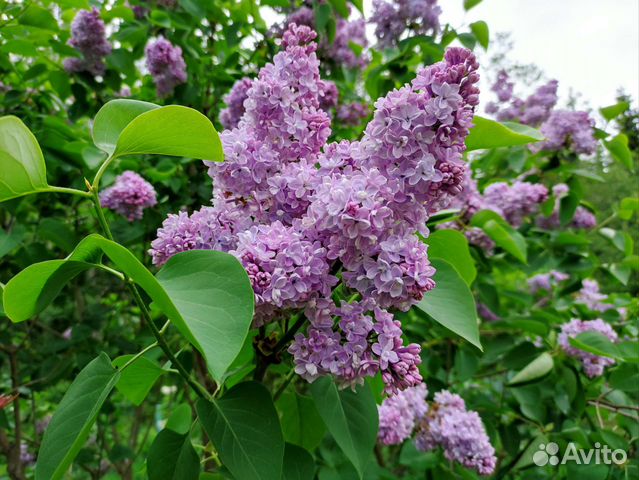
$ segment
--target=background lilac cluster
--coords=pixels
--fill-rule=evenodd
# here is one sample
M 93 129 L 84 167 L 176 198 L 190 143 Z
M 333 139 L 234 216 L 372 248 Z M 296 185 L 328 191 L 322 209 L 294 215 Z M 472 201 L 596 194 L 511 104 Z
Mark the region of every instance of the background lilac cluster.
M 156 192 L 152 185 L 145 180 L 138 174 L 132 171 L 126 171 L 115 179 L 114 185 L 106 189 L 100 193 L 100 200 L 103 207 L 111 209 L 123 216 L 129 221 L 133 221 L 142 218 L 144 209 L 157 205 Z
M 423 384 L 417 387 L 409 388 L 398 394 L 385 400 L 379 408 L 379 427 L 378 440 L 385 445 L 398 445 L 415 434 L 414 442 L 418 450 L 429 451 L 441 447 L 447 460 L 461 463 L 465 467 L 474 469 L 482 475 L 489 475 L 494 471 L 497 461 L 494 450 L 487 435 L 482 421 L 477 412 L 467 410 L 464 401 L 461 397 L 446 390 L 436 393 L 433 402 L 429 405 L 426 400 L 427 392 L 426 386 Z
M 386 47 L 392 46 L 398 43 L 404 33 L 409 30 L 416 34 L 436 34 L 440 28 L 439 17 L 442 11 L 435 0 L 398 0 L 394 1 L 380 0 L 373 0 L 373 12 L 369 23 L 375 24 L 375 34 L 380 44 Z
M 470 50 L 449 48 L 444 61 L 421 70 L 413 82 L 376 101 L 375 112 L 360 141 L 326 144 L 331 131 L 331 119 L 320 106 L 327 86 L 319 77 L 316 36 L 309 27 L 291 24 L 282 36 L 282 51 L 252 79 L 232 94 L 244 101 L 228 101 L 238 113 L 237 127 L 221 132 L 226 161 L 222 163 L 207 162 L 213 183 L 213 204 L 188 217 L 184 212 L 167 218 L 151 248 L 154 263 L 160 265 L 175 253 L 196 248 L 210 248 L 230 252 L 240 260 L 248 272 L 256 297 L 256 326 L 302 311 L 310 322 L 307 332 L 298 334 L 290 348 L 298 374 L 311 381 L 321 375 L 331 375 L 345 386 L 363 382 L 363 378 L 381 372 L 388 394 L 421 383 L 419 345 L 403 345 L 401 326 L 388 309 L 407 310 L 435 286 L 426 248 L 415 233 L 427 234 L 425 223 L 430 213 L 439 209 L 460 193 L 466 168 L 461 156 L 478 99 L 478 65 Z M 352 298 L 332 301 L 331 291 L 340 280 Z

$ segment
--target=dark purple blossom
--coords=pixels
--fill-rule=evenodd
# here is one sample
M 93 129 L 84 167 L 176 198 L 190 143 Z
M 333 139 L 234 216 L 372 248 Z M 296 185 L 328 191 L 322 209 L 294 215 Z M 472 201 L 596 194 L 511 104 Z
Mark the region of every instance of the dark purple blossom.
M 144 209 L 151 207 L 157 204 L 156 193 L 153 186 L 136 173 L 131 171 L 127 171 L 116 178 L 114 185 L 106 189 L 100 193 L 100 199 L 103 207 L 111 209 L 123 216 L 130 222 L 142 218 Z
M 370 109 L 368 105 L 362 102 L 353 102 L 351 103 L 341 104 L 337 109 L 337 113 L 336 117 L 340 125 L 345 126 L 358 126 L 362 121 L 368 117 L 370 113 Z
M 440 28 L 439 17 L 442 9 L 437 5 L 437 0 L 398 0 L 394 1 L 382 0 L 373 0 L 373 13 L 369 22 L 375 24 L 375 34 L 381 45 L 389 47 L 396 44 L 404 32 L 410 29 L 414 34 L 436 34 Z
M 85 10 L 80 10 L 74 19 L 71 28 L 71 38 L 68 43 L 81 53 L 81 58 L 67 58 L 64 62 L 64 68 L 69 72 L 79 72 L 86 71 L 95 76 L 99 76 L 104 74 L 106 69 L 104 58 L 111 53 L 111 47 L 106 38 L 105 25 L 100 17 L 100 13 L 95 7 L 91 11 Z
M 176 86 L 185 83 L 187 79 L 186 65 L 183 58 L 181 47 L 172 45 L 168 40 L 160 37 L 159 39 L 147 45 L 145 50 L 146 56 L 146 66 L 152 76 L 156 86 L 158 97 L 165 97 L 171 94 Z

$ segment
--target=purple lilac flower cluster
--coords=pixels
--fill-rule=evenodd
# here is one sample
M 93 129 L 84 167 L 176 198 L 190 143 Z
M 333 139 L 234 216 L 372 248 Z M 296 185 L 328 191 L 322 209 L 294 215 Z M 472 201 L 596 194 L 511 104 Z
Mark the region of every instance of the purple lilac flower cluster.
M 144 209 L 151 207 L 157 204 L 156 193 L 153 186 L 136 173 L 131 171 L 127 171 L 116 178 L 114 185 L 100 193 L 100 199 L 103 207 L 111 209 L 123 216 L 129 221 L 133 221 L 142 218 Z
M 309 27 L 291 24 L 282 37 L 282 50 L 254 79 L 242 103 L 244 110 L 236 128 L 221 133 L 226 160 L 222 163 L 206 162 L 213 182 L 213 207 L 206 207 L 190 216 L 184 213 L 168 217 L 151 248 L 154 263 L 160 265 L 175 253 L 195 248 L 211 248 L 230 252 L 242 262 L 250 277 L 256 297 L 256 326 L 301 309 L 310 323 L 306 334 L 298 333 L 289 351 L 293 354 L 297 373 L 311 382 L 320 375 L 332 375 L 343 385 L 354 385 L 380 372 L 390 394 L 421 383 L 419 345 L 403 345 L 401 325 L 387 309 L 407 310 L 434 287 L 434 271 L 427 257 L 427 247 L 415 233 L 428 234 L 424 226 L 429 214 L 460 193 L 465 169 L 461 156 L 478 99 L 476 61 L 470 50 L 449 48 L 444 61 L 420 71 L 414 82 L 377 101 L 375 114 L 361 141 L 326 144 L 330 131 L 330 118 L 320 105 L 328 87 L 319 77 L 316 35 Z M 331 290 L 339 280 L 331 273 L 340 271 L 343 284 L 362 300 L 352 303 L 331 301 Z
M 397 44 L 404 32 L 410 29 L 414 34 L 437 34 L 440 28 L 439 17 L 442 11 L 436 0 L 399 0 L 395 1 L 379 0 L 373 0 L 373 12 L 370 22 L 375 24 L 375 34 L 380 44 L 387 47 Z
M 524 124 L 534 126 L 538 126 L 549 118 L 553 109 L 556 104 L 558 99 L 557 94 L 558 83 L 555 79 L 537 88 L 534 92 L 525 99 L 513 96 L 513 89 L 514 85 L 506 72 L 502 70 L 498 74 L 496 81 L 491 88 L 497 95 L 500 102 L 507 105 L 503 106 L 493 102 L 488 104 L 486 109 L 488 113 L 495 114 L 499 121 L 515 121 Z
M 554 110 L 541 127 L 541 131 L 546 139 L 545 141 L 531 146 L 533 152 L 543 151 L 557 151 L 566 148 L 578 154 L 584 154 L 589 155 L 595 153 L 597 146 L 597 141 L 594 137 L 594 131 L 595 123 L 588 113 L 583 111 Z
M 494 449 L 490 442 L 481 419 L 477 412 L 467 410 L 463 399 L 459 396 L 445 390 L 437 393 L 427 415 L 421 420 L 415 439 L 417 449 L 423 451 L 429 451 L 441 446 L 447 459 L 461 463 L 464 467 L 475 469 L 480 475 L 489 475 L 494 471 L 497 461 Z
M 368 117 L 370 113 L 370 109 L 368 105 L 362 102 L 351 102 L 353 103 L 342 104 L 337 108 L 336 117 L 340 124 L 344 126 L 358 126 L 362 121 Z
M 379 422 L 378 440 L 385 445 L 399 445 L 411 436 L 418 422 L 425 416 L 428 411 L 428 404 L 426 403 L 427 389 L 426 384 L 422 384 L 408 388 L 396 395 L 386 398 L 378 408 Z
M 584 332 L 597 332 L 605 336 L 612 342 L 616 342 L 618 338 L 617 334 L 610 325 L 601 319 L 597 319 L 585 321 L 574 319 L 569 322 L 562 325 L 558 341 L 563 350 L 570 356 L 580 359 L 586 375 L 591 378 L 599 376 L 603 374 L 605 368 L 615 364 L 615 360 L 610 358 L 599 356 L 579 349 L 572 346 L 569 341 L 570 338 L 574 338 Z
M 551 215 L 547 217 L 539 216 L 536 223 L 538 227 L 548 230 L 555 230 L 561 228 L 561 223 L 559 215 L 559 201 L 569 193 L 569 187 L 565 184 L 562 183 L 554 185 L 552 190 L 555 201 L 555 207 Z M 595 227 L 597 223 L 595 215 L 589 210 L 582 206 L 578 206 L 575 211 L 569 226 L 573 228 L 590 230 Z
M 82 58 L 67 58 L 64 62 L 64 68 L 69 72 L 81 72 L 85 71 L 95 76 L 99 76 L 104 74 L 106 69 L 104 58 L 111 53 L 111 47 L 106 38 L 105 25 L 100 17 L 100 13 L 95 7 L 91 11 L 85 10 L 80 10 L 74 19 L 71 28 L 71 38 L 68 43 L 82 54 Z
M 500 211 L 507 222 L 516 227 L 521 226 L 525 217 L 529 216 L 537 212 L 539 205 L 547 200 L 548 196 L 548 190 L 543 184 L 534 184 L 526 182 L 516 181 L 512 185 L 502 182 L 497 182 L 489 185 L 483 192 L 483 198 L 488 208 L 493 210 Z
M 552 271 L 535 275 L 528 280 L 528 285 L 532 294 L 534 294 L 541 290 L 544 290 L 550 292 L 554 286 L 561 282 L 568 280 L 570 277 L 565 273 L 554 270 Z
M 236 128 L 245 111 L 244 102 L 248 97 L 248 91 L 252 85 L 252 79 L 245 77 L 235 82 L 229 93 L 225 95 L 223 99 L 227 107 L 221 111 L 219 118 L 220 122 L 225 129 L 231 129 Z
M 160 37 L 159 39 L 147 45 L 145 50 L 146 58 L 146 66 L 153 77 L 156 87 L 158 96 L 162 98 L 171 94 L 176 86 L 185 83 L 187 79 L 186 65 L 183 58 L 181 47 L 172 45 L 168 40 Z
M 364 49 L 368 44 L 365 28 L 367 23 L 362 19 L 349 20 L 344 18 L 339 18 L 336 23 L 335 37 L 332 42 L 325 38 L 321 39 L 318 49 L 318 54 L 322 61 L 338 65 L 343 65 L 349 68 L 363 68 L 368 64 L 369 60 L 365 54 L 357 54 L 351 46 L 351 42 Z M 276 35 L 280 34 L 288 28 L 291 24 L 302 25 L 315 29 L 315 12 L 307 6 L 303 6 L 288 15 L 282 24 L 274 29 Z
M 600 287 L 597 281 L 592 279 L 586 279 L 582 281 L 582 287 L 578 292 L 575 301 L 584 305 L 589 309 L 593 311 L 604 312 L 613 308 L 614 306 L 603 302 L 608 299 L 608 295 L 604 294 L 600 292 Z

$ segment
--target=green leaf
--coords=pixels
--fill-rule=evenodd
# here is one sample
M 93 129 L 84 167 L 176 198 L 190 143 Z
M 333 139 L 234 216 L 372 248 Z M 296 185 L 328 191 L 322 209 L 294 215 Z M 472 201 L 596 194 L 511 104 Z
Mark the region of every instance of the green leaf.
M 489 29 L 487 24 L 483 21 L 478 21 L 470 24 L 471 31 L 472 31 L 480 45 L 486 50 L 488 49 L 489 41 Z
M 630 220 L 635 213 L 639 211 L 639 198 L 631 197 L 625 197 L 620 203 L 619 207 L 618 216 L 623 220 Z
M 622 101 L 612 105 L 601 108 L 599 110 L 602 116 L 608 121 L 612 120 L 626 111 L 630 108 L 630 103 L 626 101 Z
M 464 0 L 464 9 L 467 11 L 478 5 L 483 0 Z
M 36 5 L 32 4 L 18 17 L 18 22 L 22 25 L 26 25 L 56 32 L 59 28 L 57 21 L 51 12 L 46 9 Z
M 298 446 L 286 443 L 285 448 L 282 480 L 306 480 L 314 478 L 315 474 L 315 464 L 313 458 L 308 451 Z
M 124 99 L 116 99 L 105 104 L 96 116 L 93 129 L 94 144 L 114 157 L 129 155 L 154 154 L 184 157 L 215 161 L 222 161 L 224 156 L 220 139 L 208 117 L 193 109 L 175 105 L 161 107 L 146 102 Z
M 310 390 L 316 406 L 329 431 L 345 455 L 351 461 L 361 479 L 371 458 L 376 441 L 378 428 L 378 416 L 377 407 L 372 393 L 368 384 L 361 385 L 354 391 L 349 389 L 339 390 L 333 380 L 328 377 L 322 377 L 310 384 Z
M 106 254 L 115 265 L 145 291 L 178 329 L 204 355 L 211 373 L 216 380 L 220 380 L 241 349 L 253 318 L 254 295 L 246 272 L 237 259 L 226 253 L 215 251 L 194 251 L 184 252 L 172 257 L 155 277 L 125 248 L 98 235 L 90 235 L 83 240 L 66 260 L 52 260 L 32 265 L 18 274 L 8 283 L 4 293 L 5 308 L 10 319 L 15 322 L 25 321 L 43 310 L 59 293 L 66 283 L 83 271 L 95 267 L 101 253 Z
M 604 145 L 607 149 L 613 158 L 628 169 L 633 171 L 633 160 L 631 152 L 628 145 L 628 137 L 621 132 L 609 141 L 604 141 Z
M 293 444 L 298 445 L 309 451 L 313 451 L 320 443 L 325 435 L 326 429 L 314 402 L 310 397 L 299 395 L 293 392 L 286 392 L 280 397 L 276 403 L 277 408 L 280 413 L 280 419 L 285 441 Z
M 476 213 L 471 220 L 471 225 L 482 228 L 487 235 L 500 247 L 512 255 L 523 263 L 527 263 L 527 246 L 524 237 L 511 226 L 498 214 L 491 210 L 483 210 Z
M 140 405 L 146 397 L 156 381 L 163 374 L 167 372 L 164 369 L 146 357 L 142 356 L 136 360 L 121 372 L 120 378 L 115 387 L 121 394 L 135 405 Z M 125 355 L 117 358 L 112 362 L 114 367 L 119 369 L 135 356 L 133 355 Z
M 4 284 L 0 283 L 0 317 L 4 317 L 5 315 L 5 313 L 3 303 L 3 298 Z
M 236 478 L 244 480 L 280 480 L 282 475 L 284 451 L 284 441 L 278 417 L 269 392 L 264 386 L 255 382 L 247 382 L 236 385 L 221 398 L 212 402 L 202 399 L 198 400 L 196 408 L 200 422 L 216 449 L 222 462 Z
M 38 226 L 38 236 L 43 239 L 48 240 L 66 252 L 72 251 L 77 243 L 77 240 L 74 232 L 62 221 L 50 218 L 43 218 Z
M 20 246 L 23 241 L 26 231 L 26 230 L 19 225 L 15 227 L 8 233 L 3 230 L 0 230 L 0 259 L 12 251 L 19 246 Z
M 474 116 L 473 122 L 474 126 L 471 128 L 470 133 L 466 139 L 466 145 L 468 151 L 501 147 L 506 147 L 534 143 L 544 139 L 543 135 L 537 130 L 531 127 L 526 126 L 511 122 L 507 122 L 501 123 L 478 116 Z
M 0 117 L 0 202 L 25 195 L 42 191 L 48 188 L 46 177 L 46 168 L 42 152 L 36 139 L 27 127 L 17 117 L 11 116 Z
M 629 256 L 632 252 L 634 243 L 631 236 L 624 232 L 622 232 L 609 228 L 605 227 L 598 230 L 599 234 L 610 241 L 618 250 Z
M 560 221 L 561 226 L 565 226 L 569 224 L 573 218 L 576 210 L 579 205 L 579 198 L 572 193 L 571 193 L 560 199 L 559 215 Z
M 329 0 L 330 4 L 332 5 L 334 10 L 343 18 L 347 19 L 349 16 L 350 12 L 346 0 Z
M 190 435 L 187 433 L 181 434 L 169 429 L 161 430 L 151 445 L 146 461 L 149 480 L 198 480 L 200 473 L 200 461 L 199 457 L 190 441 Z
M 597 355 L 616 359 L 620 359 L 620 355 L 616 345 L 609 340 L 606 336 L 598 332 L 592 331 L 587 331 L 581 333 L 574 338 L 569 338 L 569 343 L 574 347 L 587 352 Z
M 549 374 L 553 368 L 554 364 L 552 356 L 548 353 L 544 352 L 527 365 L 512 378 L 509 383 L 510 386 L 525 384 L 539 379 Z
M 56 480 L 62 478 L 86 440 L 95 421 L 102 405 L 117 382 L 119 377 L 119 372 L 113 368 L 109 359 L 105 353 L 101 353 L 98 357 L 90 362 L 77 376 L 63 397 L 44 435 L 39 452 L 35 473 L 36 480 Z
M 447 262 L 438 258 L 431 258 L 432 265 L 437 269 L 434 278 L 436 285 L 434 289 L 426 293 L 421 301 L 417 304 L 417 308 L 428 314 L 436 321 L 448 329 L 465 339 L 482 351 L 479 334 L 478 320 L 474 298 L 468 286 L 453 267 Z
M 211 373 L 216 380 L 220 380 L 241 349 L 250 327 L 253 317 L 254 295 L 248 276 L 239 261 L 231 255 L 215 251 L 192 251 L 179 254 L 170 259 L 157 275 L 157 280 L 167 294 L 186 324 L 191 337 L 196 340 L 195 344 L 204 356 Z
M 430 235 L 425 241 L 429 246 L 428 253 L 430 257 L 440 258 L 451 264 L 469 286 L 472 284 L 477 274 L 473 258 L 471 257 L 467 239 L 460 231 L 443 229 L 434 231 Z
M 186 434 L 190 429 L 192 421 L 192 412 L 190 404 L 183 403 L 172 409 L 172 412 L 166 423 L 165 428 L 180 434 Z

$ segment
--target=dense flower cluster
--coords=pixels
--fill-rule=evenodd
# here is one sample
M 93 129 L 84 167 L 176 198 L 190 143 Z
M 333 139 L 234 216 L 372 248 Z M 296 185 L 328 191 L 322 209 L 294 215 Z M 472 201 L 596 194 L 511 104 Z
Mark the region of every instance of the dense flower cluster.
M 367 56 L 360 52 L 356 53 L 351 46 L 351 43 L 357 45 L 362 49 L 368 45 L 365 28 L 367 23 L 362 18 L 351 20 L 338 18 L 336 23 L 334 40 L 330 42 L 327 38 L 322 38 L 319 44 L 318 53 L 322 61 L 345 66 L 349 68 L 363 68 L 368 64 L 369 60 Z M 313 10 L 307 6 L 303 6 L 288 15 L 283 23 L 279 28 L 275 28 L 275 33 L 280 34 L 293 24 L 307 26 L 315 30 L 316 17 Z
M 106 38 L 105 25 L 101 18 L 98 10 L 94 8 L 90 11 L 84 10 L 80 10 L 74 19 L 71 28 L 71 38 L 68 43 L 82 54 L 82 58 L 69 58 L 64 61 L 64 68 L 69 72 L 80 72 L 85 71 L 90 73 L 95 76 L 104 75 L 106 68 L 104 58 L 111 53 L 111 47 Z
M 116 178 L 114 185 L 100 193 L 100 198 L 102 206 L 113 210 L 131 221 L 137 220 L 142 218 L 144 209 L 151 207 L 157 204 L 156 193 L 153 186 L 136 173 L 132 171 L 127 171 Z
M 559 283 L 569 279 L 569 275 L 552 269 L 552 271 L 535 275 L 528 280 L 528 285 L 532 294 L 536 293 L 541 290 L 544 290 L 548 292 Z
M 396 445 L 400 444 L 411 436 L 417 424 L 426 414 L 428 410 L 428 404 L 426 403 L 427 389 L 426 384 L 423 383 L 417 386 L 408 388 L 396 395 L 386 398 L 378 408 L 379 420 L 378 440 L 385 445 Z
M 361 121 L 365 119 L 369 116 L 370 112 L 369 106 L 362 102 L 353 102 L 351 103 L 341 104 L 337 109 L 336 117 L 340 124 L 344 126 L 355 126 L 359 125 Z
M 586 279 L 582 281 L 582 287 L 577 294 L 576 301 L 578 303 L 584 304 L 587 308 L 594 311 L 603 312 L 612 309 L 614 305 L 603 303 L 609 296 L 600 292 L 600 287 L 597 281 L 592 279 Z
M 595 122 L 587 112 L 581 111 L 555 110 L 550 115 L 541 127 L 541 131 L 546 139 L 545 141 L 531 146 L 531 149 L 536 152 L 541 150 L 552 151 L 560 150 L 566 148 L 578 154 L 591 154 L 595 153 L 597 146 L 597 142 L 594 136 L 594 130 Z
M 561 223 L 559 215 L 559 201 L 569 193 L 569 187 L 565 184 L 561 183 L 555 185 L 552 190 L 555 201 L 555 207 L 551 215 L 547 217 L 539 216 L 536 223 L 538 227 L 549 230 L 555 230 L 561 228 Z M 578 206 L 575 211 L 572 219 L 569 224 L 570 227 L 578 229 L 591 229 L 595 227 L 597 223 L 595 215 L 589 210 L 582 206 Z
M 467 410 L 463 399 L 457 395 L 444 390 L 437 393 L 427 415 L 421 421 L 415 440 L 416 447 L 422 451 L 429 451 L 441 446 L 447 459 L 458 462 L 468 468 L 475 469 L 480 475 L 489 475 L 494 471 L 497 461 L 494 449 L 490 442 L 481 419 L 477 412 Z
M 534 184 L 526 182 L 516 181 L 511 185 L 501 182 L 491 184 L 484 190 L 483 195 L 484 200 L 489 209 L 500 211 L 503 217 L 514 227 L 518 227 L 522 225 L 524 218 L 534 213 L 538 210 L 540 204 L 546 201 L 548 197 L 548 190 L 543 184 Z
M 397 43 L 404 32 L 409 29 L 416 34 L 436 34 L 440 28 L 439 17 L 442 9 L 438 6 L 437 0 L 399 0 L 395 1 L 379 0 L 373 0 L 373 12 L 370 22 L 375 24 L 375 34 L 381 45 L 386 46 L 391 46 Z
M 220 112 L 220 122 L 225 129 L 231 129 L 236 128 L 245 111 L 244 106 L 244 102 L 248 97 L 248 91 L 252 85 L 252 79 L 245 77 L 236 82 L 229 93 L 222 98 L 226 104 L 226 108 Z
M 197 248 L 223 249 L 236 256 L 247 270 L 256 296 L 256 325 L 302 310 L 310 323 L 306 333 L 298 333 L 289 351 L 293 354 L 297 373 L 311 382 L 320 375 L 332 375 L 343 385 L 354 385 L 380 371 L 389 394 L 421 383 L 419 345 L 403 345 L 401 325 L 387 309 L 407 310 L 434 287 L 434 271 L 427 257 L 427 247 L 414 233 L 428 234 L 424 226 L 429 214 L 460 193 L 465 167 L 461 157 L 478 97 L 477 61 L 467 49 L 449 49 L 443 62 L 421 70 L 414 82 L 378 100 L 375 113 L 360 142 L 326 143 L 330 133 L 330 118 L 320 104 L 332 95 L 330 87 L 320 79 L 314 32 L 308 27 L 291 24 L 282 37 L 282 50 L 254 79 L 242 103 L 244 110 L 236 128 L 221 133 L 226 162 L 206 162 L 214 184 L 213 205 L 189 216 L 185 213 L 168 217 L 152 246 L 153 261 L 159 265 L 177 252 Z M 331 272 L 340 272 L 343 285 L 362 301 L 336 304 L 330 294 L 339 279 Z
M 182 56 L 182 49 L 178 46 L 174 46 L 167 40 L 163 38 L 159 39 L 147 45 L 145 50 L 146 58 L 146 66 L 153 77 L 159 97 L 165 97 L 172 93 L 175 87 L 186 82 L 187 78 L 186 65 Z
M 488 113 L 495 114 L 498 120 L 503 121 L 515 121 L 524 124 L 534 126 L 538 126 L 549 118 L 553 109 L 556 104 L 558 99 L 557 95 L 558 81 L 552 80 L 536 89 L 531 95 L 524 99 L 512 95 L 514 85 L 506 72 L 502 70 L 499 73 L 495 83 L 491 88 L 496 94 L 503 106 L 493 102 L 489 103 L 486 109 Z
M 599 376 L 603 374 L 605 368 L 614 364 L 616 360 L 609 358 L 596 355 L 579 349 L 572 346 L 569 341 L 570 338 L 574 338 L 584 332 L 597 332 L 605 336 L 612 342 L 616 342 L 618 338 L 617 334 L 610 325 L 601 319 L 585 321 L 574 319 L 562 326 L 558 341 L 562 349 L 570 356 L 580 359 L 586 375 L 591 378 Z

